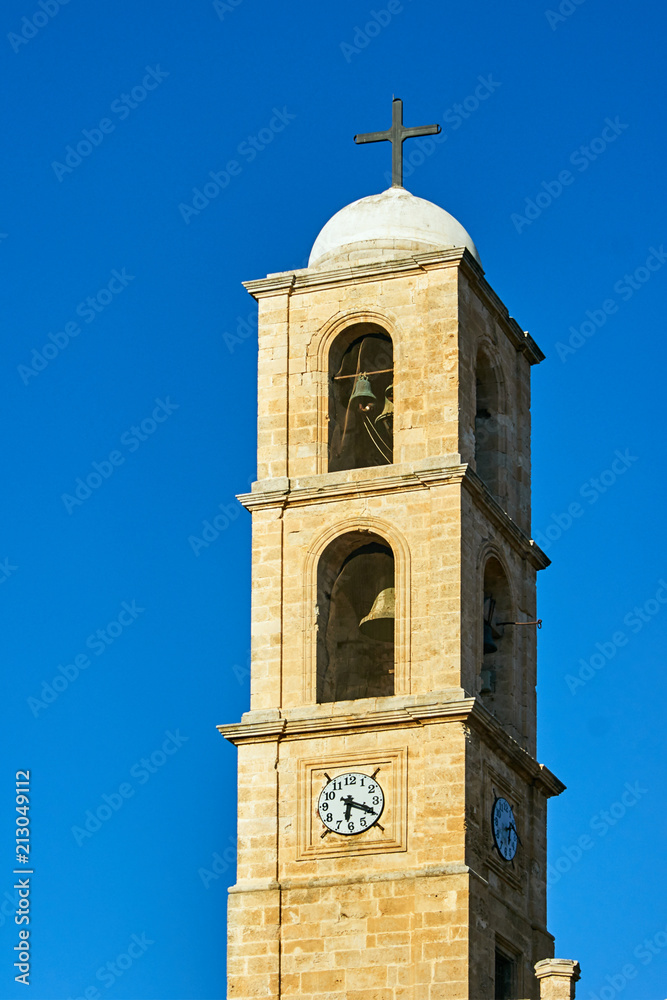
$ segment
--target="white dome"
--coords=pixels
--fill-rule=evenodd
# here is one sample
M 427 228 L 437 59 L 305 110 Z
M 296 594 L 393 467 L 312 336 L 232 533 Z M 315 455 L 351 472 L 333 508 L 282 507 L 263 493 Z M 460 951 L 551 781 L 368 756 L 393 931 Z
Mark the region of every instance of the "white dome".
M 357 200 L 339 211 L 325 224 L 314 243 L 309 260 L 309 267 L 396 259 L 410 252 L 466 247 L 479 263 L 479 255 L 471 237 L 455 218 L 434 203 L 415 196 L 403 188 L 392 187 L 381 193 Z

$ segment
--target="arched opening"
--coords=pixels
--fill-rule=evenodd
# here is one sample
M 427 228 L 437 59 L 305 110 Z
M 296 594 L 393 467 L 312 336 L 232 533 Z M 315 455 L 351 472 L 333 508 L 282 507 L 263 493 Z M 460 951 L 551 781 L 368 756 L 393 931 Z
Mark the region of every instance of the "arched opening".
M 484 572 L 482 658 L 480 677 L 480 695 L 486 707 L 505 725 L 513 724 L 514 719 L 513 660 L 513 629 L 501 623 L 514 621 L 510 590 L 506 574 L 499 560 L 492 556 L 486 563 Z
M 391 338 L 381 327 L 370 323 L 358 323 L 348 328 L 337 337 L 329 353 L 329 419 L 328 472 L 390 464 L 393 460 L 393 350 Z
M 495 372 L 485 351 L 481 347 L 477 353 L 476 374 L 475 441 L 475 464 L 477 473 L 494 495 L 499 495 L 500 491 L 499 475 L 500 461 L 499 387 Z
M 323 553 L 318 565 L 317 598 L 317 703 L 360 698 L 394 695 L 394 642 L 395 624 L 394 557 L 391 549 L 381 537 L 371 533 L 349 532 L 332 541 Z

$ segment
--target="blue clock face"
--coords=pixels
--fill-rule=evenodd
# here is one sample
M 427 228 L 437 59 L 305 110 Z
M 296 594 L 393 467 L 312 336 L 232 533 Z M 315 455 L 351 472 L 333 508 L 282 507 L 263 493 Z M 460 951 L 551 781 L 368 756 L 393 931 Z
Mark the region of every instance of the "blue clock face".
M 516 854 L 518 843 L 518 837 L 513 810 L 508 801 L 501 797 L 495 800 L 492 812 L 492 825 L 495 844 L 502 858 L 507 861 L 511 861 Z

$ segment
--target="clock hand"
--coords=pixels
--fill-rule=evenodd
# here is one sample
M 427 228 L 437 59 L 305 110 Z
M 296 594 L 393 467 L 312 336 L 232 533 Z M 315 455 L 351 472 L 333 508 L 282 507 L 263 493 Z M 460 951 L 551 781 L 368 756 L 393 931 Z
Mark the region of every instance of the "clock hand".
M 362 810 L 373 815 L 377 814 L 374 809 L 362 803 L 358 803 L 354 801 L 351 795 L 345 796 L 342 801 L 346 802 L 346 811 L 345 818 L 349 820 L 352 807 Z
M 352 802 L 351 805 L 368 813 L 374 815 L 377 813 L 373 808 L 361 803 Z

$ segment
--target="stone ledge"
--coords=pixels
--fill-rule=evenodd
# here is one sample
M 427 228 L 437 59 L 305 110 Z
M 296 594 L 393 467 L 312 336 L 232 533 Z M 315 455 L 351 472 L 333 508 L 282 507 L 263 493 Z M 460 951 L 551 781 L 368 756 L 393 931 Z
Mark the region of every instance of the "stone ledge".
M 296 479 L 284 477 L 254 483 L 252 492 L 237 495 L 239 502 L 250 511 L 272 508 L 283 509 L 325 502 L 337 502 L 371 495 L 376 496 L 430 489 L 445 485 L 463 484 L 494 525 L 503 533 L 513 547 L 539 571 L 550 565 L 550 560 L 534 541 L 530 539 L 502 507 L 469 464 L 445 464 L 448 456 L 444 456 L 436 466 L 427 462 L 385 466 L 363 470 L 364 477 L 350 480 L 349 474 L 327 473 Z
M 420 869 L 404 869 L 371 873 L 367 872 L 352 875 L 295 877 L 278 880 L 269 879 L 243 880 L 228 888 L 228 893 L 259 892 L 278 889 L 283 890 L 293 890 L 311 888 L 326 888 L 344 885 L 415 880 L 419 878 L 434 878 L 452 875 L 470 875 L 480 881 L 484 886 L 488 886 L 488 881 L 467 865 L 443 864 Z
M 312 268 L 272 273 L 265 278 L 243 282 L 244 287 L 257 300 L 268 295 L 285 294 L 289 295 L 344 283 L 349 284 L 409 275 L 444 267 L 460 266 L 501 326 L 516 350 L 525 354 L 530 364 L 538 364 L 546 357 L 530 334 L 522 329 L 485 278 L 483 269 L 465 247 L 431 252 L 415 252 L 400 260 L 382 261 L 348 266 L 322 271 Z
M 291 739 L 309 739 L 344 733 L 348 734 L 390 729 L 398 732 L 402 728 L 417 728 L 424 725 L 458 722 L 475 729 L 500 757 L 527 781 L 536 786 L 548 797 L 559 795 L 566 787 L 548 768 L 541 764 L 508 735 L 500 723 L 488 711 L 477 698 L 468 697 L 447 701 L 438 701 L 436 696 L 430 703 L 411 701 L 409 696 L 400 698 L 400 704 L 392 709 L 389 705 L 391 698 L 382 699 L 383 705 L 373 710 L 366 705 L 354 714 L 349 711 L 349 702 L 337 713 L 328 706 L 319 713 L 313 714 L 313 706 L 305 706 L 308 711 L 301 715 L 294 708 L 286 713 L 276 708 L 273 721 L 263 711 L 255 721 L 252 712 L 246 713 L 243 722 L 217 726 L 218 732 L 235 745 Z

